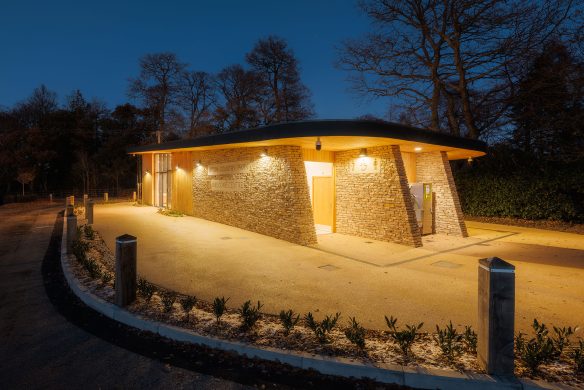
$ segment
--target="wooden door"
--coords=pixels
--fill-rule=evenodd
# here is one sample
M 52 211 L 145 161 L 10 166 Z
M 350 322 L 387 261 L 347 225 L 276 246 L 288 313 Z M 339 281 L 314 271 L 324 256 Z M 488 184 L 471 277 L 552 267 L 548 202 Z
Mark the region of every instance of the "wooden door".
M 334 194 L 333 177 L 313 176 L 313 208 L 315 224 L 333 226 L 334 200 Z

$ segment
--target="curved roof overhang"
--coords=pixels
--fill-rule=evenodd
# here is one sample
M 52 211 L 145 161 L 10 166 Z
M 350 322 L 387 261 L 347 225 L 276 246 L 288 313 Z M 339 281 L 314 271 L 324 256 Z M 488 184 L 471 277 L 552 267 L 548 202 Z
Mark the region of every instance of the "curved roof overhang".
M 293 145 L 309 149 L 314 148 L 318 136 L 321 141 L 323 151 L 338 151 L 389 145 L 399 145 L 402 152 L 416 152 L 445 151 L 450 160 L 482 156 L 486 154 L 486 145 L 483 141 L 473 140 L 390 122 L 367 120 L 310 120 L 306 121 L 290 122 L 231 132 L 163 143 L 128 148 L 128 153 L 135 154 L 226 149 L 244 147 L 263 147 L 281 145 Z

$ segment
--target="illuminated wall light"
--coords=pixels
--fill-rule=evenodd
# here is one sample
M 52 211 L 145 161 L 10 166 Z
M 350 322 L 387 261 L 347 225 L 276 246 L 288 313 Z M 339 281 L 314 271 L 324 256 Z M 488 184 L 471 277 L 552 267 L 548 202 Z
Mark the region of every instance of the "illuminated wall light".
M 473 158 L 469 156 L 467 160 L 468 164 L 471 164 L 473 162 Z
M 148 169 L 144 172 L 149 175 L 151 174 L 151 171 Z
M 359 157 L 367 157 L 368 153 L 367 155 L 367 149 L 365 148 L 361 148 L 360 150 Z
M 262 157 L 266 157 L 268 156 L 268 152 L 267 148 L 264 148 L 260 155 Z
M 420 152 L 422 149 L 422 147 L 415 147 L 414 150 L 416 152 Z
M 201 160 L 198 160 L 196 163 L 196 167 L 201 167 L 202 165 Z

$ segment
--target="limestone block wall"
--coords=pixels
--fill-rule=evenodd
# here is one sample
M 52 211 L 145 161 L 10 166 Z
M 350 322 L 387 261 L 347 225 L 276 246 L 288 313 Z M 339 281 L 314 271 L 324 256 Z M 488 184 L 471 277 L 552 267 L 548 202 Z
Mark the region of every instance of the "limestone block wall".
M 445 152 L 429 152 L 418 154 L 416 164 L 416 177 L 418 182 L 427 182 L 432 183 L 432 189 L 434 193 L 434 214 L 435 232 L 458 236 L 467 237 L 468 233 L 464 222 L 462 210 L 453 177 L 449 161 Z
M 239 148 L 204 151 L 196 151 L 192 153 L 194 163 L 193 178 L 193 215 L 202 218 L 252 231 L 303 245 L 311 245 L 317 242 L 301 148 L 294 146 L 276 146 L 267 148 L 268 156 L 260 157 L 264 148 Z M 219 164 L 240 163 L 231 173 Z M 223 173 L 208 175 L 210 167 L 212 171 Z
M 418 247 L 422 245 L 420 230 L 417 224 L 405 170 L 399 146 L 384 146 L 367 149 L 369 164 L 373 164 L 372 169 L 376 172 L 370 173 L 355 173 L 354 164 L 360 161 L 359 150 L 342 151 L 335 154 L 336 221 L 336 231 L 339 233 L 392 242 Z

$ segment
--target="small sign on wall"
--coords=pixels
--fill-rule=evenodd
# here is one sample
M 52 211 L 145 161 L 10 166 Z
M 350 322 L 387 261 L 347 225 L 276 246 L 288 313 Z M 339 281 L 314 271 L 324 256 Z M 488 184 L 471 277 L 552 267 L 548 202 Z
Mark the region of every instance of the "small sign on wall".
M 214 164 L 210 164 L 208 167 L 208 176 L 225 175 L 229 175 L 243 173 L 247 173 L 249 170 L 249 163 L 245 161 L 241 161 L 237 162 L 233 162 Z
M 380 162 L 377 158 L 367 157 L 359 157 L 351 162 L 350 167 L 350 172 L 353 174 L 376 174 L 381 172 L 381 166 Z
M 244 180 L 211 180 L 211 191 L 218 192 L 240 192 L 244 190 Z

